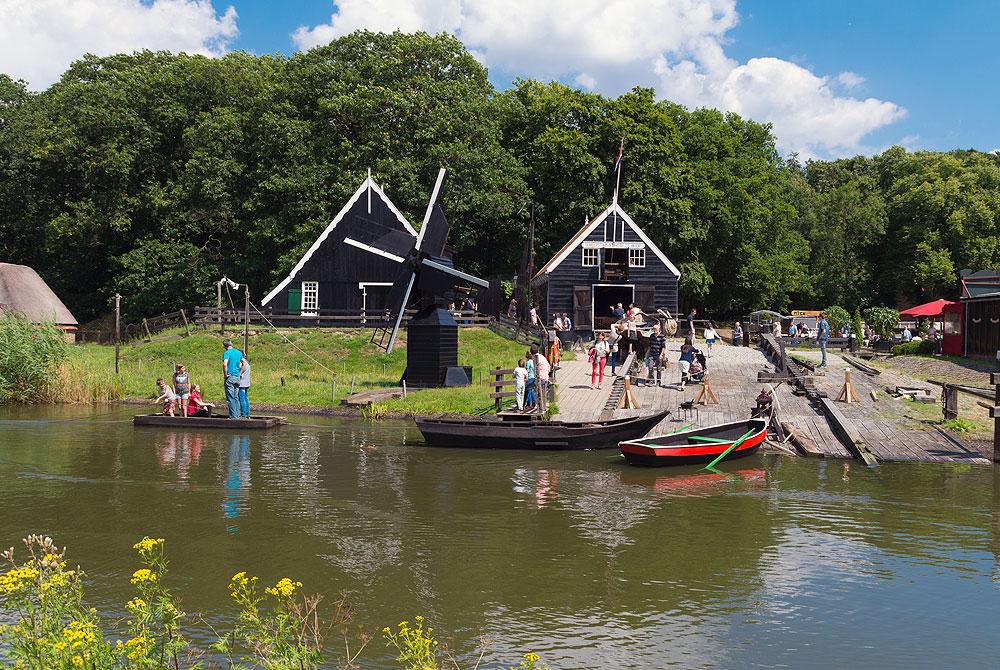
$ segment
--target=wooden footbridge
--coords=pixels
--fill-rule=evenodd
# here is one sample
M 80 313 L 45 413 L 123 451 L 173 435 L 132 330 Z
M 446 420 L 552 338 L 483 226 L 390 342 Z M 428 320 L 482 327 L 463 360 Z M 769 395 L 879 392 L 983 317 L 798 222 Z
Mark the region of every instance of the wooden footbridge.
M 849 356 L 829 351 L 827 370 L 817 369 L 818 352 L 795 352 L 794 358 L 781 359 L 781 344 L 765 337 L 761 349 L 716 344 L 708 361 L 707 379 L 719 403 L 691 404 L 702 389 L 702 384 L 680 385 L 679 340 L 668 341 L 669 366 L 664 370 L 660 385 L 644 384 L 645 370 L 636 365 L 627 377 L 621 368 L 612 380 L 608 365 L 605 381 L 600 390 L 590 388 L 591 372 L 587 359 L 562 362 L 557 385 L 558 418 L 570 420 L 616 416 L 670 409 L 673 413 L 656 430 L 670 431 L 686 423 L 701 426 L 747 418 L 762 388 L 773 385 L 779 424 L 776 439 L 799 454 L 818 457 L 859 459 L 871 465 L 886 461 L 927 461 L 990 464 L 990 457 L 937 426 L 916 410 L 913 401 L 891 395 L 886 389 L 910 389 L 923 400 L 936 403 L 939 388 L 895 370 L 876 370 Z M 639 409 L 620 409 L 623 386 L 628 383 Z M 851 402 L 836 401 L 845 384 L 845 377 L 850 378 Z

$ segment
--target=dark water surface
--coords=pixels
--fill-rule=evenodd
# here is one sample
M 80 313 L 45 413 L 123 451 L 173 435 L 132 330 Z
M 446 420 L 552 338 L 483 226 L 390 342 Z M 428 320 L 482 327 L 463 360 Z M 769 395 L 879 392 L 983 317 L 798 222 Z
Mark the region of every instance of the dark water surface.
M 375 630 L 422 612 L 457 650 L 470 651 L 483 633 L 496 639 L 491 656 L 513 664 L 522 651 L 535 650 L 555 668 L 986 668 L 1000 665 L 1000 569 L 1000 479 L 992 469 L 934 464 L 892 464 L 869 470 L 856 463 L 761 456 L 725 465 L 732 476 L 701 475 L 693 469 L 643 470 L 607 462 L 611 452 L 548 454 L 426 449 L 412 423 L 381 424 L 302 418 L 279 430 L 241 433 L 133 429 L 126 409 L 0 409 L 0 545 L 9 546 L 31 531 L 51 534 L 89 572 L 89 600 L 102 610 L 115 611 L 133 594 L 127 578 L 138 565 L 130 546 L 145 534 L 165 538 L 173 566 L 169 581 L 187 609 L 220 624 L 232 616 L 226 589 L 231 574 L 244 569 L 270 583 L 287 575 L 328 596 L 349 590 L 364 625 Z M 377 639 L 366 654 L 368 667 L 377 667 L 387 652 Z

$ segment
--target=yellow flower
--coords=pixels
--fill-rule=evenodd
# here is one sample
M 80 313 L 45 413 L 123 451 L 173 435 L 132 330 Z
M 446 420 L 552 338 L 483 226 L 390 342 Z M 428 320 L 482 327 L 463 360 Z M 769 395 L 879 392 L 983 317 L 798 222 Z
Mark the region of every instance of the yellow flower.
M 141 554 L 150 552 L 155 548 L 164 544 L 165 540 L 161 538 L 155 539 L 147 537 L 145 537 L 137 543 L 133 545 L 133 548 L 137 550 Z
M 129 601 L 126 605 L 127 609 L 133 610 L 140 609 L 146 607 L 146 602 L 142 599 L 137 597 Z
M 53 646 L 54 651 L 58 652 L 62 652 L 66 647 L 67 643 L 63 641 L 58 641 Z
M 137 584 L 145 582 L 156 582 L 158 578 L 157 575 L 150 570 L 145 568 L 143 568 L 135 571 L 130 581 L 133 584 Z
M 292 582 L 288 577 L 282 579 L 273 587 L 265 588 L 266 593 L 276 596 L 285 597 L 291 597 L 297 588 L 302 586 L 302 582 Z
M 74 655 L 72 659 L 72 664 L 77 667 L 82 667 L 84 663 L 83 658 L 79 655 Z

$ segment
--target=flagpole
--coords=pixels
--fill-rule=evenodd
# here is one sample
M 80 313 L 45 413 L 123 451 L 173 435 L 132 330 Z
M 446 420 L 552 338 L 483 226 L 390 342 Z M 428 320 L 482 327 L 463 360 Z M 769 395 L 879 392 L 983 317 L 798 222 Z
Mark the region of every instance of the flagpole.
M 618 192 L 619 188 L 621 169 L 621 162 L 619 162 L 618 167 L 616 173 L 616 183 L 613 195 L 613 204 L 617 205 Z

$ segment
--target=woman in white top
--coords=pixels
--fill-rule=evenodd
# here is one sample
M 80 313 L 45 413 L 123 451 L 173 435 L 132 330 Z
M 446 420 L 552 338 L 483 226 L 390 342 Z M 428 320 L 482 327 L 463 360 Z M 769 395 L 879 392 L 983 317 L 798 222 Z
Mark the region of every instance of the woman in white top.
M 610 347 L 610 358 L 612 371 L 612 375 L 614 375 L 616 370 L 619 347 L 619 342 L 622 337 L 618 324 L 613 323 L 611 326 L 608 338 L 608 343 Z
M 596 388 L 600 389 L 603 382 L 604 372 L 610 349 L 604 333 L 599 333 L 597 337 L 597 341 L 591 350 L 592 376 L 591 386 L 592 390 L 596 381 Z
M 707 346 L 707 356 L 711 357 L 712 349 L 717 337 L 717 334 L 714 328 L 714 322 L 710 321 L 704 331 L 704 335 Z

